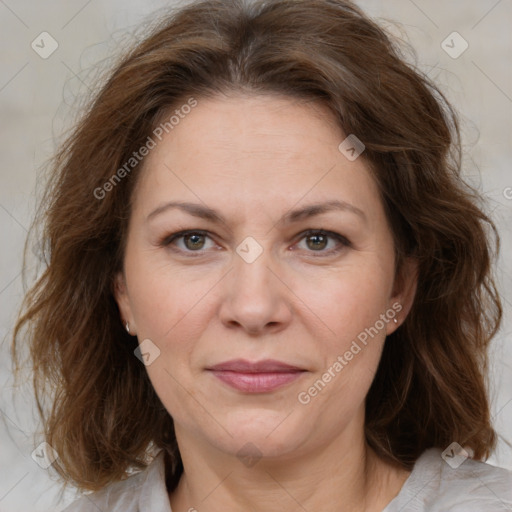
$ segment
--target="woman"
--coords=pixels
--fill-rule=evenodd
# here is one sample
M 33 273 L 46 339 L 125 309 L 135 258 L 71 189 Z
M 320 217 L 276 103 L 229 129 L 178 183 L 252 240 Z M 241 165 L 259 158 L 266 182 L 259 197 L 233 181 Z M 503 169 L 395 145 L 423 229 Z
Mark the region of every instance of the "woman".
M 479 206 L 479 196 L 461 178 L 457 119 L 439 91 L 402 59 L 394 41 L 354 5 L 344 0 L 207 1 L 187 5 L 165 20 L 120 62 L 57 157 L 44 205 L 48 268 L 29 295 L 14 336 L 28 323 L 35 376 L 35 390 L 55 468 L 65 481 L 92 492 L 65 509 L 70 512 L 95 511 L 386 511 L 502 510 L 512 506 L 512 474 L 484 463 L 496 445 L 486 390 L 487 346 L 500 325 L 502 310 L 491 272 L 493 223 Z M 54 390 L 50 409 L 40 403 L 44 393 Z

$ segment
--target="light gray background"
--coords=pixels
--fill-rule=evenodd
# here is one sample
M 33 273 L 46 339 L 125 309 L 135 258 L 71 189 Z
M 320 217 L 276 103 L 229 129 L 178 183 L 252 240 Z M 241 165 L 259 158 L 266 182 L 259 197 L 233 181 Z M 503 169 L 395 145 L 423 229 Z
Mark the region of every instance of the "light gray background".
M 120 49 L 135 26 L 157 8 L 177 4 L 170 1 L 114 0 L 49 0 L 42 2 L 23 0 L 0 0 L 1 67 L 0 71 L 1 153 L 0 184 L 0 333 L 2 342 L 0 364 L 0 415 L 0 512 L 61 510 L 74 496 L 68 492 L 63 503 L 56 504 L 58 487 L 55 474 L 41 468 L 31 459 L 31 452 L 40 440 L 33 435 L 35 428 L 30 412 L 34 410 L 29 388 L 16 390 L 14 400 L 9 352 L 10 336 L 17 308 L 22 297 L 21 252 L 34 210 L 38 191 L 38 169 L 53 152 L 57 138 L 62 137 L 79 112 L 76 103 L 89 88 L 95 75 L 96 64 Z M 509 255 L 512 248 L 512 200 L 511 141 L 512 98 L 510 56 L 512 49 L 510 25 L 512 14 L 512 0 L 386 0 L 360 0 L 359 4 L 372 15 L 398 22 L 400 26 L 391 28 L 396 33 L 402 31 L 417 51 L 419 66 L 437 81 L 462 115 L 468 177 L 488 194 L 492 213 L 502 236 L 502 254 L 497 271 L 505 306 L 505 323 L 492 348 L 492 408 L 495 425 L 500 435 L 512 442 L 512 346 L 510 341 L 512 310 L 512 268 Z M 60 47 L 47 59 L 43 59 L 32 50 L 31 43 L 42 31 L 48 31 L 57 41 Z M 469 44 L 468 50 L 455 60 L 441 48 L 441 42 L 454 31 L 458 31 Z M 512 450 L 500 439 L 499 449 L 488 462 L 512 469 Z

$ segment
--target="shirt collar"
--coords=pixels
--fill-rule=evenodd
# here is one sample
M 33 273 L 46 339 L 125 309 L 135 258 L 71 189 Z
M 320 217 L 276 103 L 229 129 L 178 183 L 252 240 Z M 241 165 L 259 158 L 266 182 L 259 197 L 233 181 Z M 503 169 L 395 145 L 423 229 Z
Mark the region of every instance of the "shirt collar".
M 142 487 L 139 497 L 138 510 L 141 512 L 172 512 L 170 504 L 169 497 L 165 481 L 165 458 L 164 460 L 165 451 L 161 450 L 147 468 L 145 477 L 142 483 Z

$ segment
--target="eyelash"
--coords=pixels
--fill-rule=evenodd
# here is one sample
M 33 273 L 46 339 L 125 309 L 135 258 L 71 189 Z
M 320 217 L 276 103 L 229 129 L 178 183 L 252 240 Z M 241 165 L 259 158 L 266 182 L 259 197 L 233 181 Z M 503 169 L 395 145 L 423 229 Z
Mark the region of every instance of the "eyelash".
M 323 250 L 317 251 L 307 251 L 313 253 L 318 252 L 320 255 L 312 257 L 321 257 L 326 255 L 331 256 L 337 254 L 346 247 L 350 247 L 352 246 L 349 240 L 345 237 L 337 233 L 320 229 L 310 229 L 300 234 L 299 242 L 309 236 L 320 235 L 335 239 L 342 245 L 338 248 L 327 251 Z M 211 238 L 209 232 L 202 230 L 184 230 L 165 237 L 159 242 L 159 246 L 164 247 L 169 247 L 175 240 L 185 237 L 183 236 L 194 234 Z M 202 250 L 194 251 L 178 249 L 171 249 L 177 252 L 186 253 L 190 257 L 196 257 L 204 255 L 207 250 Z

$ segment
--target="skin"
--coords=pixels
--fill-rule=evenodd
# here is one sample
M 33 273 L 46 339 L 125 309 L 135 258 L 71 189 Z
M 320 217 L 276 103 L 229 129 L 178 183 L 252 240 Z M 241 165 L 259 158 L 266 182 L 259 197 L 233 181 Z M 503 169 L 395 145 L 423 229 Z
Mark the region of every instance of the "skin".
M 337 148 L 346 137 L 326 107 L 275 95 L 253 96 L 240 94 L 198 100 L 198 105 L 148 154 L 136 189 L 130 221 L 123 272 L 116 276 L 116 297 L 122 317 L 140 342 L 149 338 L 161 354 L 146 367 L 154 389 L 173 418 L 185 472 L 169 499 L 173 512 L 198 511 L 381 511 L 397 494 L 410 473 L 381 461 L 364 441 L 364 402 L 379 362 L 386 336 L 401 326 L 411 306 L 416 286 L 416 265 L 408 261 L 400 278 L 394 274 L 393 239 L 375 184 L 362 156 L 350 162 Z M 250 360 L 275 359 L 306 369 L 300 378 L 272 392 L 248 394 L 227 386 L 204 368 L 236 357 Z M 389 321 L 308 404 L 299 403 L 298 394 L 309 389 L 350 347 L 353 340 L 396 303 L 402 304 L 397 323 Z M 332 211 L 285 225 L 277 221 L 292 209 L 336 199 L 346 201 L 364 212 L 365 220 L 350 211 Z M 170 201 L 186 201 L 208 206 L 224 216 L 224 224 L 198 218 L 172 207 L 146 219 L 151 212 Z M 235 250 L 250 235 L 264 251 L 249 264 Z M 181 230 L 207 230 L 207 236 L 177 239 L 166 247 L 160 241 Z M 249 468 L 237 454 L 249 442 L 262 456 Z M 336 232 L 350 241 L 348 246 L 335 239 L 303 235 L 308 228 Z

